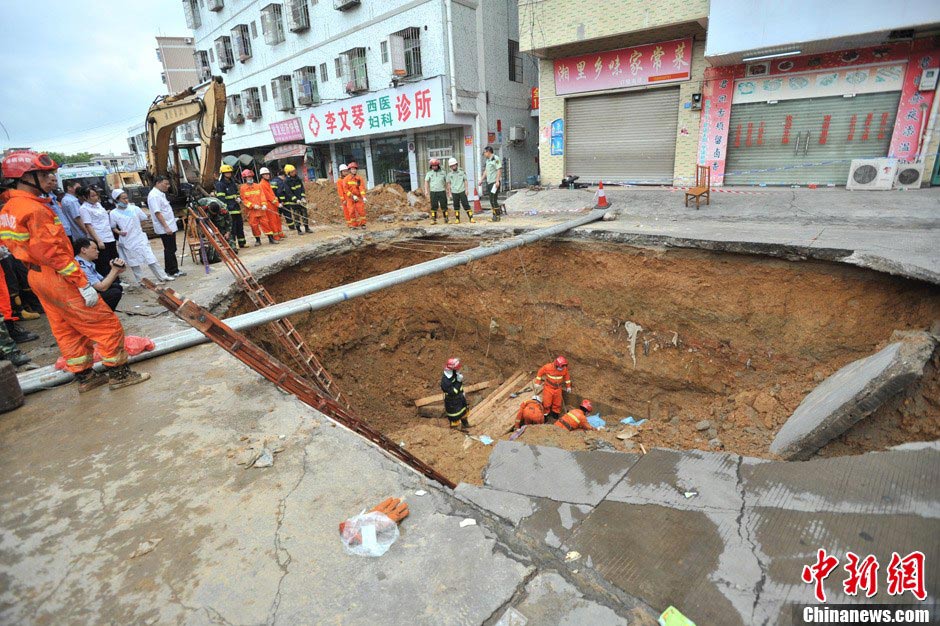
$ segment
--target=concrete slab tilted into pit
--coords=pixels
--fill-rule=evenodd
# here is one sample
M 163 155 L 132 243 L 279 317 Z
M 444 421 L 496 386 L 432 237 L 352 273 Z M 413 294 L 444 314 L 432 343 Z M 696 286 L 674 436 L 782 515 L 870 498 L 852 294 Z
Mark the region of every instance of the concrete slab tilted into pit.
M 697 624 L 789 624 L 791 603 L 813 603 L 813 588 L 799 580 L 803 566 L 813 563 L 818 548 L 840 553 L 874 554 L 884 566 L 894 550 L 903 556 L 914 550 L 924 551 L 928 563 L 940 557 L 940 497 L 935 490 L 940 478 L 940 444 L 928 444 L 857 456 L 794 463 L 745 458 L 733 454 L 655 449 L 640 457 L 599 452 L 571 452 L 527 446 L 518 442 L 500 442 L 494 451 L 483 487 L 458 486 L 457 493 L 561 555 L 574 550 L 582 555 L 568 567 L 581 576 L 591 574 L 660 611 L 673 604 Z M 826 590 L 832 603 L 854 601 L 842 593 L 840 576 L 832 576 Z M 927 592 L 931 598 L 940 593 L 940 578 L 927 576 Z M 913 597 L 895 598 L 884 595 L 883 602 L 914 602 Z M 579 511 L 562 522 L 558 510 Z M 583 484 L 584 490 L 572 490 L 573 483 Z M 608 457 L 625 456 L 619 464 Z M 555 525 L 544 522 L 554 516 Z

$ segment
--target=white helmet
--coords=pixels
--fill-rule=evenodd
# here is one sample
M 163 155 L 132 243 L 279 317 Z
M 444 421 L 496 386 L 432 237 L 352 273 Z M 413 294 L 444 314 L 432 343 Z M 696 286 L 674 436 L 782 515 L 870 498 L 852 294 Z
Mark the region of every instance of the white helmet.
M 344 172 L 349 169 L 346 165 L 345 163 L 340 163 L 339 167 L 339 171 Z
M 259 171 L 259 175 L 269 174 L 271 173 L 269 169 L 265 167 L 262 167 Z
M 458 162 L 456 158 L 452 157 L 448 159 L 448 166 L 458 165 Z

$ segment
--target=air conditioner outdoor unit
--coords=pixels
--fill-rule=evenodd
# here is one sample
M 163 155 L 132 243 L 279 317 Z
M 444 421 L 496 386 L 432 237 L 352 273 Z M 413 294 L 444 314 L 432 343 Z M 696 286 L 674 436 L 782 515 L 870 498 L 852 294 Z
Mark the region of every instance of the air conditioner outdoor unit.
M 243 63 L 249 59 L 250 57 L 250 55 L 244 54 L 240 54 L 239 57 L 239 61 Z
M 852 160 L 846 186 L 847 190 L 890 190 L 894 181 L 894 177 L 897 166 L 897 160 L 892 158 L 880 158 L 878 159 L 858 159 Z
M 898 165 L 894 179 L 894 189 L 916 189 L 920 187 L 923 181 L 924 167 L 924 162 L 918 163 L 907 163 Z
M 525 140 L 526 136 L 526 130 L 524 126 L 511 126 L 509 133 L 509 141 L 516 141 L 520 142 Z
M 307 95 L 299 95 L 298 98 L 298 104 L 303 105 L 311 105 L 313 101 L 312 97 Z
M 356 7 L 360 4 L 360 0 L 334 0 L 334 9 L 342 11 L 347 9 Z

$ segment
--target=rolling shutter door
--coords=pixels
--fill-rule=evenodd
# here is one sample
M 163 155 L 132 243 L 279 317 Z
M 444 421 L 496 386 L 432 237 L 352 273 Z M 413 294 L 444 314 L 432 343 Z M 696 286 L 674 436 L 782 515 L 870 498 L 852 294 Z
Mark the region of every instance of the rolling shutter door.
M 825 184 L 846 185 L 851 159 L 887 156 L 900 98 L 900 91 L 889 92 L 860 94 L 848 99 L 840 96 L 807 99 L 782 100 L 775 104 L 760 102 L 732 105 L 728 138 L 729 145 L 724 184 Z M 787 133 L 788 116 L 790 129 Z
M 671 184 L 673 180 L 678 113 L 679 88 L 661 88 L 644 91 L 566 99 L 565 174 L 578 175 L 583 182 L 622 182 Z

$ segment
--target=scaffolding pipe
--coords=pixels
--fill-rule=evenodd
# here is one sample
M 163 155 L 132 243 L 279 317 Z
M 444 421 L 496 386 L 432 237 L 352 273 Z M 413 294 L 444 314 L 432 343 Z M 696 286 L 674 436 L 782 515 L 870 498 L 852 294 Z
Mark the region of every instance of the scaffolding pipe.
M 573 220 L 484 244 L 468 250 L 358 281 L 226 319 L 225 323 L 234 329 L 240 331 L 265 324 L 292 315 L 320 310 L 345 301 L 426 276 L 560 234 L 572 229 L 601 219 L 608 209 L 596 209 Z M 155 349 L 130 358 L 129 362 L 134 363 L 205 343 L 209 341 L 199 330 L 191 329 L 154 339 Z M 29 394 L 70 382 L 73 378 L 72 374 L 48 366 L 21 374 L 17 377 L 24 394 Z M 99 363 L 95 369 L 104 370 Z

